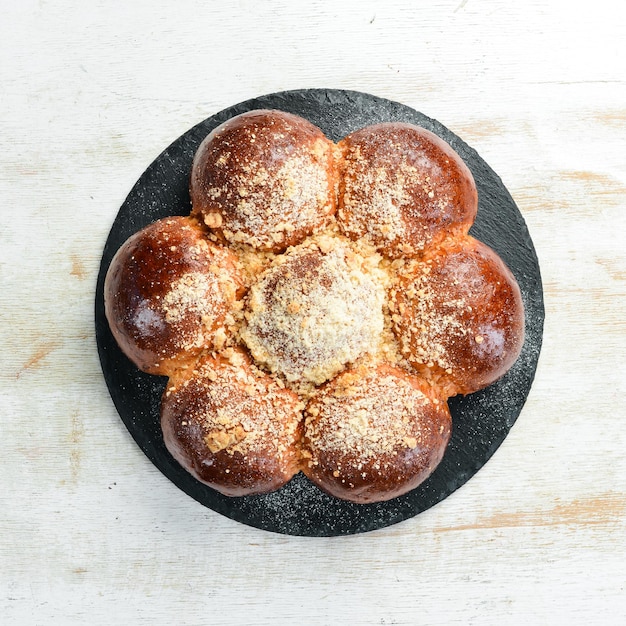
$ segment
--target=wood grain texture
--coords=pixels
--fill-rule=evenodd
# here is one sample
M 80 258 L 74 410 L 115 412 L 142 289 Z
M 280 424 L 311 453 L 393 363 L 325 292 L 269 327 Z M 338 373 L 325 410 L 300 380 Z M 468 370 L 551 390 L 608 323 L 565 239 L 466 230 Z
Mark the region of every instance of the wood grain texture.
M 0 26 L 0 209 L 4 223 L 0 231 L 0 360 L 0 437 L 0 621 L 4 624 L 346 624 L 617 624 L 626 621 L 626 373 L 626 71 L 623 60 L 626 18 L 619 2 L 596 3 L 441 0 L 424 5 L 406 0 L 237 2 L 47 2 L 3 2 Z M 441 121 L 478 151 L 504 180 L 528 223 L 541 262 L 547 310 L 543 349 L 534 388 L 518 422 L 489 463 L 453 496 L 412 520 L 370 534 L 328 539 L 285 537 L 242 526 L 197 505 L 164 479 L 136 447 L 115 412 L 101 374 L 93 332 L 94 289 L 102 248 L 120 204 L 145 167 L 174 139 L 202 119 L 234 103 L 266 93 L 305 87 L 353 88 L 397 100 Z

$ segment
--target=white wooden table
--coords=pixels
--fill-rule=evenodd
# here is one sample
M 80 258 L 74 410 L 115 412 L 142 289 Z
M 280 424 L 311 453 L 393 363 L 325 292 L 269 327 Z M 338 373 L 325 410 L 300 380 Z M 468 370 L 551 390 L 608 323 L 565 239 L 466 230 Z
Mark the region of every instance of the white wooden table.
M 517 2 L 476 0 L 311 2 L 89 1 L 1 1 L 0 29 L 0 362 L 0 624 L 107 624 L 620 624 L 626 621 L 626 20 L 620 2 Z M 344 538 L 300 538 L 273 534 L 239 524 L 197 504 L 164 478 L 133 442 L 113 407 L 99 366 L 93 326 L 94 291 L 102 248 L 121 202 L 144 169 L 168 144 L 194 124 L 231 104 L 269 92 L 306 87 L 351 88 L 402 102 L 442 122 L 478 151 L 503 179 L 528 223 L 541 262 L 547 313 L 543 347 L 537 377 L 526 406 L 507 439 L 487 465 L 456 493 L 425 513 L 388 529 Z

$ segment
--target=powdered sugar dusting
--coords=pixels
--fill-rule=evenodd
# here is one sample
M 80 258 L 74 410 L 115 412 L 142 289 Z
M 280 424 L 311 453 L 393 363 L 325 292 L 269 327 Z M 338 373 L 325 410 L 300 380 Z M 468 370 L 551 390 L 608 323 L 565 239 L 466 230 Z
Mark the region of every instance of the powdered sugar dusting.
M 147 301 L 143 300 L 139 304 L 135 312 L 132 323 L 142 337 L 148 337 L 164 330 L 165 326 L 162 317 L 157 312 L 152 309 Z

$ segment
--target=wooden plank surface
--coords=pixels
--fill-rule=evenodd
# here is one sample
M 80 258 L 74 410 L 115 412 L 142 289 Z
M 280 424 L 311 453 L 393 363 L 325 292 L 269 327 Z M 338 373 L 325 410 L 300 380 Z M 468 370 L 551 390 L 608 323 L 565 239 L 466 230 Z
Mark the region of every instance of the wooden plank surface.
M 5 624 L 573 624 L 620 624 L 626 620 L 626 211 L 626 18 L 619 2 L 516 2 L 476 0 L 325 2 L 167 2 L 41 1 L 4 2 L 0 24 L 0 280 L 0 378 L 0 623 Z M 94 291 L 102 247 L 121 202 L 146 166 L 173 140 L 197 122 L 231 104 L 266 93 L 305 87 L 352 88 L 402 102 L 442 122 L 478 151 L 504 181 L 526 219 L 541 261 L 546 303 L 544 345 L 535 384 L 518 422 L 490 462 L 453 496 L 412 520 L 372 533 L 345 538 L 317 539 L 280 536 L 240 525 L 198 505 L 169 483 L 137 448 L 114 411 L 99 366 L 93 328 Z

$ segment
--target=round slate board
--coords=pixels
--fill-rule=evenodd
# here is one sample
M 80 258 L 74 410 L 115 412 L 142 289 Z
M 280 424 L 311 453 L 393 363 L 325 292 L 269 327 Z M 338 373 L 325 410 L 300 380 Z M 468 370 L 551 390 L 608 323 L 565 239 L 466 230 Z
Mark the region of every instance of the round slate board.
M 117 215 L 104 249 L 97 286 L 95 309 L 96 336 L 103 372 L 114 403 L 129 432 L 147 456 L 164 475 L 186 493 L 208 508 L 247 525 L 284 534 L 311 536 L 330 536 L 360 533 L 388 526 L 415 516 L 448 496 L 473 476 L 495 452 L 520 414 L 533 380 L 541 346 L 544 316 L 542 286 L 538 262 L 531 239 L 521 214 L 500 179 L 475 151 L 440 123 L 401 104 L 359 92 L 319 89 L 275 93 L 244 102 L 220 112 L 195 126 L 174 142 L 151 164 L 132 189 Z M 159 426 L 160 399 L 167 379 L 145 374 L 137 370 L 121 352 L 111 334 L 104 313 L 103 282 L 113 255 L 129 236 L 153 221 L 171 215 L 187 215 L 190 210 L 188 183 L 193 155 L 202 140 L 216 126 L 235 115 L 257 108 L 279 109 L 302 116 L 318 126 L 335 142 L 360 127 L 379 122 L 399 121 L 417 124 L 439 135 L 457 151 L 472 171 L 478 188 L 479 210 L 472 234 L 495 249 L 515 274 L 523 294 L 526 318 L 526 340 L 520 357 L 512 369 L 499 381 L 486 389 L 466 397 L 451 398 L 453 433 L 443 460 L 428 480 L 411 492 L 388 502 L 360 505 L 338 500 L 323 493 L 300 474 L 280 490 L 267 495 L 236 498 L 228 498 L 197 481 L 177 464 L 165 448 Z

